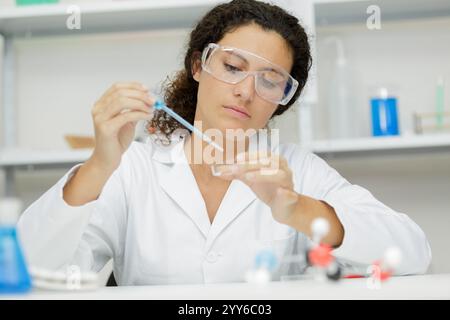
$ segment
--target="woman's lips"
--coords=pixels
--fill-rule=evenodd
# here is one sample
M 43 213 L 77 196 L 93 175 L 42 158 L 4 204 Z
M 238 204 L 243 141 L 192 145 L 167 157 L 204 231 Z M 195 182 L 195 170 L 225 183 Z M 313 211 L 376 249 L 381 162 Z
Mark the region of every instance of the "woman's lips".
M 240 119 L 246 119 L 250 118 L 250 115 L 241 109 L 237 108 L 238 107 L 228 106 L 224 106 L 227 112 L 236 117 Z

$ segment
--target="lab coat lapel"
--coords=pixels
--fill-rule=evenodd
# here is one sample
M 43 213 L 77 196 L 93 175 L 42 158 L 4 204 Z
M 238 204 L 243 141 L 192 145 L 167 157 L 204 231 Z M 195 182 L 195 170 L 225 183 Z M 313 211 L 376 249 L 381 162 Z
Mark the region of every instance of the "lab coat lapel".
M 205 238 L 209 235 L 210 224 L 205 204 L 185 156 L 183 146 L 183 140 L 180 141 L 169 151 L 158 148 L 155 152 L 153 158 L 159 162 L 162 170 L 159 170 L 158 179 L 161 187 L 168 195 L 193 221 Z
M 245 184 L 238 180 L 233 180 L 230 185 L 222 201 L 211 227 L 207 243 L 207 250 L 220 233 L 240 215 L 245 209 L 249 207 L 256 198 L 256 196 L 252 190 Z

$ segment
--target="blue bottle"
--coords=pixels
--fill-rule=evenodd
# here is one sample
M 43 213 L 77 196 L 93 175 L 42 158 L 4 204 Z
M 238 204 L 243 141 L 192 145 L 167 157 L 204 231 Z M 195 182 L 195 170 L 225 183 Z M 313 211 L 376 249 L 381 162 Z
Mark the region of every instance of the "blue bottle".
M 382 88 L 380 91 L 379 96 L 371 99 L 372 130 L 373 136 L 381 136 L 398 135 L 399 133 L 398 121 L 397 104 L 397 99 L 389 96 L 386 89 Z
M 0 294 L 14 294 L 28 292 L 31 288 L 31 279 L 26 264 L 24 256 L 19 243 L 15 225 L 20 212 L 21 204 L 18 199 L 10 198 L 0 199 Z

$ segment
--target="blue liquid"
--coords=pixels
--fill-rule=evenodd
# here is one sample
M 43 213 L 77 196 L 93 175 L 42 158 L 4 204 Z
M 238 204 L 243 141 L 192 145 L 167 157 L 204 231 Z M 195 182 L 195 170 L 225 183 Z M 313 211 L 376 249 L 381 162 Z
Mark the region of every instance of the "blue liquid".
M 273 271 L 275 268 L 277 263 L 276 258 L 273 252 L 269 250 L 263 250 L 256 255 L 255 262 L 255 266 L 257 269 L 260 268 L 265 268 L 270 271 Z
M 0 226 L 0 294 L 5 293 L 23 293 L 29 291 L 31 288 L 31 279 L 27 269 L 24 257 L 17 238 L 16 228 L 8 226 Z
M 399 133 L 398 123 L 397 106 L 397 100 L 394 98 L 375 98 L 371 100 L 372 126 L 372 132 L 373 136 L 379 136 L 398 135 Z

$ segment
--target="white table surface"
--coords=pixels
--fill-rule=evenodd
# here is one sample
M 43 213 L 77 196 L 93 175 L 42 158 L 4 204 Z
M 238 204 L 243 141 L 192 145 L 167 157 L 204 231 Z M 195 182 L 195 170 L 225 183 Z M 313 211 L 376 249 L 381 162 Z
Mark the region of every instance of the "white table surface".
M 337 283 L 321 282 L 310 279 L 293 281 L 273 282 L 263 285 L 244 283 L 211 284 L 205 285 L 183 285 L 149 286 L 103 287 L 93 291 L 47 291 L 35 289 L 30 293 L 24 295 L 10 296 L 0 295 L 0 299 L 158 299 L 169 300 L 173 299 L 186 300 L 229 300 L 240 300 L 247 299 L 251 300 L 302 299 L 450 299 L 450 274 L 439 274 L 435 275 L 429 275 L 394 277 L 382 283 L 380 289 L 368 289 L 367 279 L 345 279 Z

